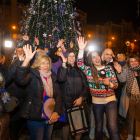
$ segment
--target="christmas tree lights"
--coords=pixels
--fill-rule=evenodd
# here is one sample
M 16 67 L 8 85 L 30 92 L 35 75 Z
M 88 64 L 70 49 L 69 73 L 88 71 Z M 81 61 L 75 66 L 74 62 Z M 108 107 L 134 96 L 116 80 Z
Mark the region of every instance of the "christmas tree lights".
M 77 15 L 79 14 L 74 11 L 77 10 L 73 8 L 73 0 L 31 0 L 30 4 L 27 9 L 25 12 L 24 10 L 25 18 L 24 20 L 20 22 L 21 27 L 20 30 L 22 33 L 22 35 L 27 35 L 29 36 L 31 41 L 34 42 L 34 37 L 37 37 L 39 40 L 41 46 L 50 48 L 51 46 L 55 46 L 60 38 L 65 40 L 65 47 L 68 48 L 70 44 L 71 40 L 73 42 L 74 46 L 74 50 L 76 51 L 78 50 L 77 43 L 77 39 L 80 34 L 81 36 L 81 34 L 78 30 L 78 29 L 80 25 L 78 21 L 75 21 L 75 17 L 79 16 Z

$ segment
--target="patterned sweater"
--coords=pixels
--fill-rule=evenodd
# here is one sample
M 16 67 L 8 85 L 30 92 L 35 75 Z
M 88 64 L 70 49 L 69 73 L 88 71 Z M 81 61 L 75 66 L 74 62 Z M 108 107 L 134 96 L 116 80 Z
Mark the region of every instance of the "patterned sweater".
M 102 79 L 98 70 L 99 84 L 99 88 L 96 87 L 94 80 L 92 76 L 90 67 L 86 66 L 83 61 L 83 57 L 79 58 L 79 54 L 78 57 L 77 64 L 80 70 L 84 72 L 83 73 L 87 74 L 86 75 L 90 90 L 90 92 L 93 97 L 100 98 L 105 98 L 116 95 L 114 93 L 114 88 L 115 90 L 118 86 L 118 84 L 117 79 L 112 67 L 110 66 L 105 66 L 104 69 L 106 72 L 106 78 L 108 78 L 110 83 L 112 83 L 113 86 L 111 88 L 107 86 L 104 85 L 102 81 L 103 79 L 103 77 Z

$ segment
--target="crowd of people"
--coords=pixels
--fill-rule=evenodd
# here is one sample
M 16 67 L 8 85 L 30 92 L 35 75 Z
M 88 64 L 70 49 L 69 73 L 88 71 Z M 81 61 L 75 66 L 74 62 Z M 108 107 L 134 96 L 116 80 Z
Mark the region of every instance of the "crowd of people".
M 65 48 L 63 39 L 59 40 L 57 46 L 55 46 L 49 50 L 40 46 L 37 38 L 35 38 L 37 45 L 36 49 L 33 48 L 28 36 L 22 36 L 25 41 L 25 45 L 21 47 L 17 47 L 15 56 L 14 56 L 11 64 L 8 68 L 5 63 L 5 57 L 0 55 L 0 89 L 5 88 L 7 92 L 9 92 L 12 100 L 7 103 L 3 103 L 2 98 L 0 100 L 0 140 L 19 140 L 19 133 L 23 125 L 27 124 L 31 140 L 50 140 L 52 136 L 53 126 L 64 113 L 66 116 L 66 121 L 60 124 L 62 127 L 63 140 L 68 140 L 70 135 L 70 129 L 71 127 L 67 117 L 67 110 L 84 104 L 90 111 L 88 112 L 90 117 L 89 126 L 89 138 L 92 140 L 103 140 L 103 132 L 109 138 L 115 140 L 121 140 L 117 122 L 118 114 L 125 118 L 128 130 L 128 135 L 127 140 L 133 140 L 134 136 L 136 140 L 140 140 L 140 72 L 139 57 L 133 54 L 126 58 L 124 54 L 117 54 L 116 57 L 110 48 L 106 48 L 102 53 L 101 50 L 89 51 L 87 43 L 84 39 L 84 37 L 79 37 L 77 40 L 79 48 L 78 57 L 74 51 L 72 41 L 68 49 Z M 51 99 L 54 103 L 52 107 L 53 111 L 49 119 L 42 119 L 42 111 L 44 107 L 44 99 L 46 96 Z M 80 140 L 82 136 L 82 133 L 74 134 L 75 140 Z M 134 122 L 136 127 L 135 136 L 134 135 Z M 17 104 L 13 106 L 16 101 Z

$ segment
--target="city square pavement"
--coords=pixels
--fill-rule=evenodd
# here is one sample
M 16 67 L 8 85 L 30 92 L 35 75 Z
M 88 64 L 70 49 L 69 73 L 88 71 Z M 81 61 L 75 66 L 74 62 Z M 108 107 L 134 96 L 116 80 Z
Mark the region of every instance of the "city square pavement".
M 118 117 L 118 125 L 120 133 L 121 139 L 122 140 L 126 140 L 127 138 L 127 136 L 128 134 L 125 120 L 120 117 Z M 54 126 L 53 135 L 52 136 L 52 140 L 62 140 L 62 133 L 61 124 L 58 124 Z M 26 134 L 26 135 L 22 133 L 20 133 L 20 139 L 18 140 L 30 140 L 30 138 L 29 134 Z M 89 133 L 85 133 L 85 135 L 84 133 L 81 140 L 90 140 L 88 134 Z M 108 140 L 108 139 L 104 134 L 104 140 Z M 75 139 L 71 138 L 69 139 L 73 140 Z

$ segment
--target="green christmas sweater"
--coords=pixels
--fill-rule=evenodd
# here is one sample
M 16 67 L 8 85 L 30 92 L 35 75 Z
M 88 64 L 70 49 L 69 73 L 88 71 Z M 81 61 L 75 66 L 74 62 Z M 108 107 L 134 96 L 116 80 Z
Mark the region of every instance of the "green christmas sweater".
M 90 90 L 91 95 L 97 98 L 104 98 L 112 96 L 116 93 L 114 93 L 114 88 L 115 90 L 118 86 L 118 84 L 116 76 L 112 67 L 110 66 L 105 66 L 104 69 L 106 73 L 106 78 L 110 80 L 108 81 L 111 83 L 113 83 L 113 87 L 111 88 L 107 86 L 104 85 L 102 81 L 103 79 L 103 77 L 102 79 L 98 70 L 99 84 L 99 88 L 96 87 L 95 82 L 92 75 L 90 67 L 86 66 L 83 61 L 83 57 L 81 58 L 78 57 L 77 62 L 77 64 L 80 70 L 86 75 Z

